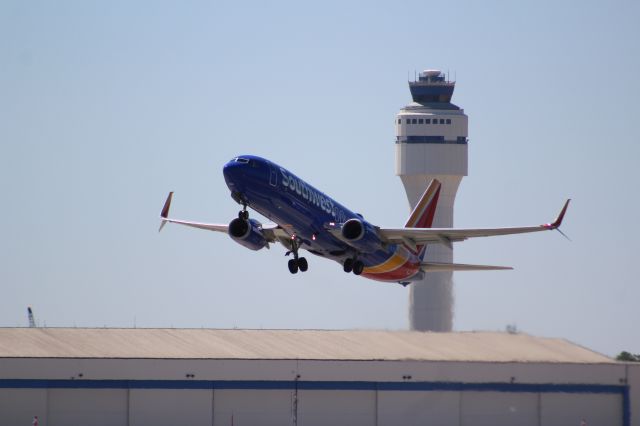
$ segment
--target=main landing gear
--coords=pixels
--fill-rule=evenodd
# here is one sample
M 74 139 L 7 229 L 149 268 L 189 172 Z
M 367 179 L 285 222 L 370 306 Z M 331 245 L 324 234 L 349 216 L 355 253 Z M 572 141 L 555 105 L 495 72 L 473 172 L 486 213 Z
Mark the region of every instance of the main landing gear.
M 306 259 L 307 258 L 301 257 L 297 259 L 291 259 L 288 261 L 288 265 L 289 271 L 293 274 L 297 273 L 298 271 L 305 272 L 308 270 L 308 263 Z
M 291 240 L 291 251 L 287 252 L 286 255 L 293 254 L 294 258 L 288 261 L 288 268 L 291 273 L 295 275 L 298 271 L 302 272 L 306 272 L 308 269 L 308 263 L 305 257 L 298 257 L 299 243 L 298 238 L 294 236 Z
M 363 271 L 364 267 L 364 266 L 363 262 L 354 258 L 349 258 L 344 261 L 343 268 L 346 273 L 348 273 L 352 272 L 356 275 L 361 275 Z

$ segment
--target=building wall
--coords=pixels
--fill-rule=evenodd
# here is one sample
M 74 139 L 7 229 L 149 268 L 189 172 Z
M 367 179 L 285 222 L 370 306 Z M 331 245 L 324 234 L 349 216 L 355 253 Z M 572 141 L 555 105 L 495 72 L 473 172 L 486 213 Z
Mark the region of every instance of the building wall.
M 401 424 L 405 426 L 444 425 L 458 425 L 460 420 L 460 404 L 461 392 L 455 391 L 415 391 L 411 392 L 395 391 L 379 391 L 378 396 L 378 425 L 394 425 Z M 397 421 L 402 418 L 402 422 Z
M 626 365 L 627 374 L 625 383 L 629 386 L 629 390 L 630 424 L 633 426 L 640 426 L 640 365 L 636 363 L 630 363 Z
M 44 416 L 47 410 L 47 389 L 14 389 L 0 388 L 0 425 L 31 425 L 34 416 Z M 47 425 L 41 419 L 40 424 L 43 426 Z
M 277 426 L 292 424 L 294 401 L 294 391 L 274 389 L 266 390 L 244 389 L 215 389 L 214 394 L 213 410 L 214 418 L 213 426 L 229 426 L 233 418 L 233 425 L 254 425 Z
M 344 426 L 370 426 L 376 424 L 376 392 L 371 390 L 300 390 L 298 394 L 298 426 L 323 426 L 327 425 Z
M 445 425 L 529 425 L 551 426 L 580 423 L 583 418 L 589 425 L 640 426 L 640 418 L 633 415 L 640 407 L 640 366 L 628 364 L 545 364 L 373 361 L 217 360 L 83 360 L 1 359 L 0 364 L 0 425 L 29 424 L 35 414 L 39 416 L 41 426 L 77 425 L 172 425 L 176 424 L 209 425 L 287 425 L 347 424 L 352 425 L 440 424 Z M 195 379 L 186 378 L 185 372 L 196 375 Z M 625 419 L 625 407 L 632 414 Z
M 177 389 L 131 389 L 129 400 L 129 425 L 136 426 L 152 425 L 157 426 L 170 426 L 183 424 L 204 425 L 211 425 L 213 406 L 213 390 Z M 111 423 L 115 425 L 125 425 L 128 423 Z
M 578 426 L 583 419 L 587 425 L 596 425 L 619 426 L 623 424 L 623 418 L 621 410 L 622 405 L 622 397 L 619 395 L 586 394 L 576 395 L 558 393 L 560 394 L 547 394 L 541 395 L 542 402 L 541 407 L 541 417 L 543 426 L 561 426 L 574 424 Z
M 47 410 L 45 419 L 48 425 L 66 425 L 70 426 L 77 425 L 108 426 L 113 425 L 127 425 L 128 390 L 124 389 L 48 389 L 47 400 Z M 43 417 L 39 415 L 42 424 Z
M 593 393 L 586 389 L 569 392 L 525 392 L 505 390 L 444 390 L 404 389 L 394 390 L 358 389 L 344 389 L 344 382 L 321 389 L 247 389 L 248 384 L 240 384 L 241 389 L 50 389 L 3 389 L 0 421 L 2 425 L 27 424 L 37 415 L 42 426 L 105 425 L 174 425 L 179 424 L 202 425 L 279 425 L 294 424 L 307 426 L 331 424 L 336 425 L 417 425 L 421 424 L 450 425 L 519 425 L 544 426 L 579 425 L 582 419 L 591 425 L 625 426 L 623 396 L 619 393 Z M 300 382 L 303 388 L 311 383 Z
M 461 393 L 460 410 L 460 425 L 463 426 L 471 425 L 476 426 L 489 426 L 497 424 L 525 426 L 539 426 L 539 393 L 519 393 L 485 392 L 472 391 Z

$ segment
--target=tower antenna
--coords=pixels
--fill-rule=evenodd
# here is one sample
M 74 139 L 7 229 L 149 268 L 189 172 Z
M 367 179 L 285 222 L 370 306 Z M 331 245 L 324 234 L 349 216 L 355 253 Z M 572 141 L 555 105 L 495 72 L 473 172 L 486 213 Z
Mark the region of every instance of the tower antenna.
M 34 315 L 31 307 L 28 307 L 28 317 L 29 327 L 31 328 L 35 328 L 36 326 Z

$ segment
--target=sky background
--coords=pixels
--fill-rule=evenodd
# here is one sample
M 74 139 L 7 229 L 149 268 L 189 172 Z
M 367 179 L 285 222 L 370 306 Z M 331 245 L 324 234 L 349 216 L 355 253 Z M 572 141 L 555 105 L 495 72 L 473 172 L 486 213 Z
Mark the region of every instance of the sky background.
M 457 81 L 453 101 L 469 115 L 469 172 L 458 192 L 454 220 L 457 227 L 534 225 L 552 220 L 566 198 L 574 199 L 562 226 L 571 243 L 556 232 L 473 240 L 455 245 L 456 262 L 512 265 L 515 271 L 455 273 L 455 330 L 504 330 L 508 324 L 536 336 L 565 338 L 611 356 L 625 350 L 640 354 L 640 287 L 636 265 L 640 233 L 638 108 L 640 96 L 640 3 L 632 1 L 340 2 L 2 1 L 0 11 L 0 327 L 27 326 L 26 306 L 32 306 L 40 325 L 70 327 L 149 327 L 401 329 L 408 328 L 408 289 L 344 274 L 338 264 L 309 255 L 310 272 L 290 276 L 282 246 L 253 253 L 223 235 L 169 225 L 160 235 L 158 215 L 168 191 L 174 191 L 173 217 L 226 224 L 238 214 L 221 174 L 223 164 L 240 153 L 252 153 L 272 159 L 379 226 L 401 226 L 408 215 L 408 203 L 399 178 L 394 175 L 394 117 L 410 100 L 406 75 L 428 68 L 447 70 Z

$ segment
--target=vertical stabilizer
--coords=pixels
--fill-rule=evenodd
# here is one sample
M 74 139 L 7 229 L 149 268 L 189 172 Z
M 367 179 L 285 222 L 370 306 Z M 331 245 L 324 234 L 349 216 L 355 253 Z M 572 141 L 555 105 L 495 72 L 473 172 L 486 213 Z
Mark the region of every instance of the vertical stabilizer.
M 438 200 L 440 194 L 441 184 L 437 179 L 433 179 L 414 208 L 405 224 L 405 228 L 431 228 L 435 216 Z
M 432 227 L 433 222 L 435 215 L 441 188 L 441 184 L 437 179 L 433 179 L 414 208 L 405 224 L 405 228 L 428 228 Z M 411 244 L 409 247 L 410 249 L 414 248 L 421 260 L 423 259 L 426 251 L 426 245 L 415 245 Z

